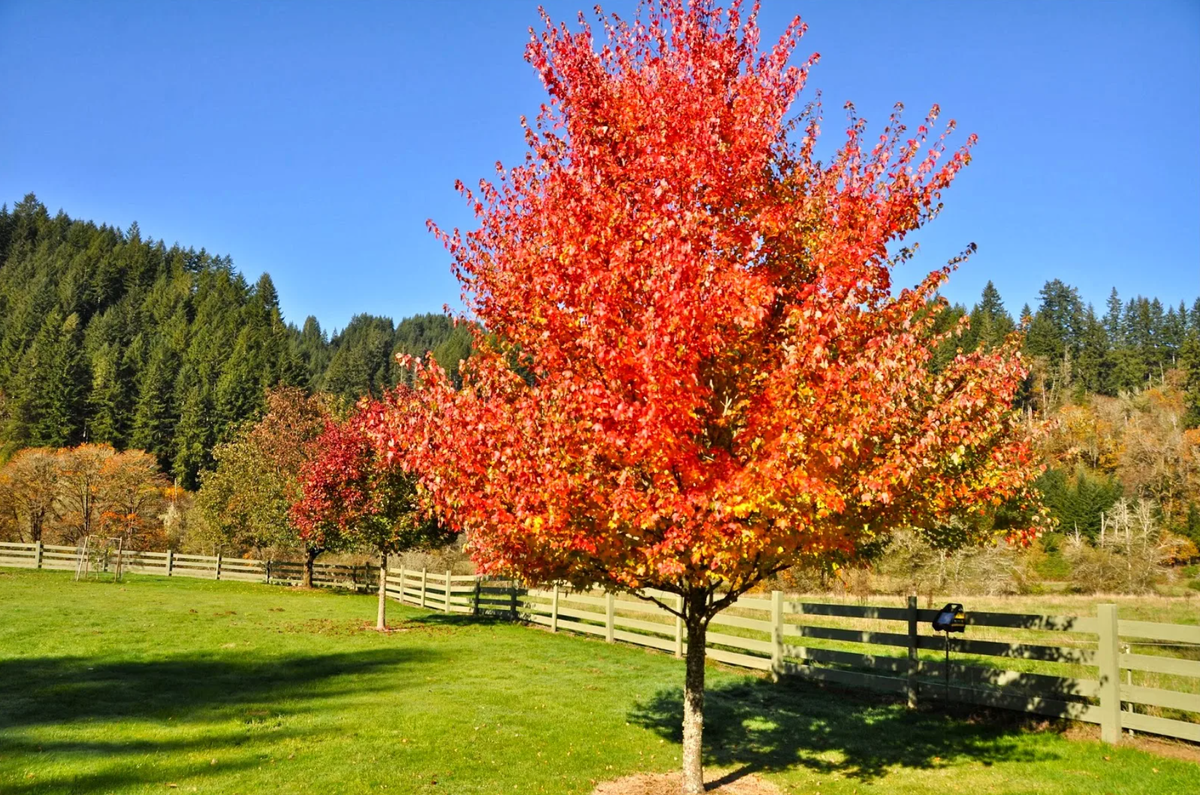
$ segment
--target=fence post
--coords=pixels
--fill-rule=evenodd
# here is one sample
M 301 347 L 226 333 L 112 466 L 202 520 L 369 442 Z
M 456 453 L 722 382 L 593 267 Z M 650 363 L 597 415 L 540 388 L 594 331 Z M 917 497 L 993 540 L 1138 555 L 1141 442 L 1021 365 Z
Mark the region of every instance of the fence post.
M 551 632 L 558 632 L 559 591 L 559 586 L 555 582 L 552 587 L 551 622 Z
M 43 555 L 43 542 L 39 539 L 35 545 L 35 569 L 42 569 Z
M 270 567 L 271 561 L 267 559 L 264 563 L 264 584 L 270 584 Z
M 614 595 L 610 592 L 606 592 L 606 641 L 610 643 L 614 643 Z
M 406 583 L 406 579 L 405 568 L 402 561 L 399 572 L 400 586 L 399 600 L 402 605 L 406 597 L 405 593 Z
M 683 653 L 683 639 L 684 635 L 683 630 L 683 620 L 680 614 L 675 617 L 675 656 L 682 659 Z M 681 615 L 684 608 L 684 598 L 680 595 L 676 597 L 677 609 Z
M 772 648 L 771 663 L 771 671 L 773 680 L 778 681 L 783 669 L 783 591 L 773 590 L 771 596 L 771 620 L 772 624 L 771 637 Z
M 510 599 L 511 599 L 510 610 L 511 619 L 515 621 L 518 616 L 518 603 L 517 596 L 518 584 L 515 580 L 512 581 Z
M 1098 655 L 1100 686 L 1101 734 L 1103 742 L 1115 744 L 1119 742 L 1121 735 L 1121 720 L 1119 638 L 1117 608 L 1115 604 L 1099 604 L 1097 608 L 1098 636 Z
M 218 552 L 216 558 L 215 579 L 220 580 L 221 571 L 222 565 L 222 553 Z
M 916 682 L 919 664 L 918 649 L 918 630 L 917 619 L 918 601 L 916 595 L 910 595 L 907 599 L 908 647 L 908 662 L 906 682 L 906 689 L 907 705 L 911 710 L 917 706 L 917 687 Z
M 451 579 L 452 575 L 450 570 L 447 570 L 445 577 L 445 590 L 444 594 L 445 600 L 444 599 L 445 612 L 447 613 L 451 612 L 451 586 L 452 588 Z
M 473 604 L 473 616 L 478 617 L 480 612 L 481 579 L 477 574 L 475 577 L 475 586 Z
M 425 608 L 426 604 L 427 568 L 422 567 L 421 574 L 420 595 L 419 604 L 421 608 Z
M 165 566 L 165 576 L 169 577 L 173 575 L 173 565 L 174 553 L 173 549 L 168 549 Z

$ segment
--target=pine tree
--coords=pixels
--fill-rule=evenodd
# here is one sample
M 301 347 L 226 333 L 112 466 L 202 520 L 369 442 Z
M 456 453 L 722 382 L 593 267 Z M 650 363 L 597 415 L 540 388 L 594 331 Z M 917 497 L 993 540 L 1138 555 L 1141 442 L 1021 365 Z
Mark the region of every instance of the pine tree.
M 309 316 L 305 321 L 302 329 L 293 336 L 291 348 L 294 356 L 303 367 L 307 377 L 306 386 L 310 389 L 317 389 L 327 369 L 330 353 L 328 339 L 315 317 Z
M 239 336 L 217 382 L 215 394 L 216 400 L 216 414 L 221 433 L 220 440 L 225 441 L 227 433 L 231 431 L 241 419 L 254 416 L 262 404 L 262 363 L 258 356 L 259 342 L 258 338 L 260 331 L 251 327 L 245 327 Z
M 1058 362 L 1066 349 L 1059 332 L 1050 316 L 1039 311 L 1032 319 L 1026 334 L 1024 347 L 1026 354 L 1032 357 L 1039 357 L 1052 364 Z
M 1093 307 L 1089 304 L 1084 312 L 1081 325 L 1080 351 L 1076 360 L 1075 370 L 1077 395 L 1081 397 L 1088 392 L 1099 392 L 1110 379 L 1108 369 L 1112 364 L 1107 335 L 1102 322 L 1097 318 Z
M 935 305 L 931 308 L 936 314 L 934 325 L 936 333 L 950 332 L 958 327 L 959 322 L 967 313 L 965 308 L 960 304 L 951 305 L 947 304 L 939 308 Z M 956 357 L 961 350 L 965 350 L 964 339 L 952 334 L 941 343 L 936 351 L 931 364 L 934 371 L 941 371 Z
M 9 212 L 7 202 L 0 209 L 0 268 L 8 257 L 11 242 L 13 229 L 13 221 L 12 216 Z
M 453 328 L 448 337 L 432 350 L 432 355 L 441 367 L 446 370 L 456 387 L 461 387 L 461 377 L 459 370 L 461 362 L 469 358 L 472 351 L 473 336 L 466 323 Z
M 36 444 L 51 446 L 68 446 L 79 443 L 82 439 L 85 416 L 83 410 L 83 403 L 88 375 L 82 354 L 82 335 L 80 317 L 72 312 L 63 322 L 59 330 L 54 351 L 52 381 L 48 398 L 48 411 L 34 428 L 33 438 Z
M 1185 402 L 1187 409 L 1184 420 L 1187 427 L 1200 427 L 1200 332 L 1194 329 L 1189 332 L 1181 349 L 1180 362 L 1185 374 L 1184 383 Z
M 180 415 L 173 439 L 173 472 L 183 487 L 190 490 L 199 487 L 199 473 L 204 469 L 211 469 L 215 464 L 211 454 L 216 441 L 214 430 L 216 426 L 213 409 L 205 394 L 197 374 L 189 368 L 181 376 L 177 386 L 176 401 L 180 408 Z
M 363 314 L 355 316 L 344 331 L 334 336 L 331 344 L 334 350 L 322 385 L 323 389 L 348 401 L 353 401 L 365 395 L 380 396 L 384 389 L 393 385 L 391 362 L 395 331 L 392 320 Z
M 4 325 L 4 338 L 0 342 L 0 385 L 8 386 L 15 392 L 23 382 L 17 375 L 24 356 L 37 335 L 43 330 L 47 318 L 57 307 L 51 280 L 48 275 L 38 273 L 31 263 L 19 263 L 14 266 L 7 267 L 2 271 L 5 282 L 23 282 L 26 288 L 18 293 L 15 289 L 0 305 L 5 311 L 0 313 L 0 320 Z M 59 313 L 60 322 L 64 317 Z
M 1123 322 L 1123 304 L 1115 287 L 1111 291 L 1106 303 L 1106 313 L 1103 319 L 1103 325 L 1108 336 L 1109 348 L 1114 349 L 1121 347 L 1124 343 Z
M 1037 485 L 1043 496 L 1045 503 L 1058 523 L 1059 529 L 1068 533 L 1078 532 L 1089 539 L 1097 537 L 1100 531 L 1102 513 L 1109 510 L 1121 496 L 1121 485 L 1110 477 L 1102 477 L 1092 473 L 1086 467 L 1078 466 L 1070 475 L 1061 469 L 1052 468 L 1039 478 Z
M 126 396 L 120 373 L 120 352 L 106 342 L 92 358 L 92 381 L 90 393 L 87 400 L 88 413 L 87 428 L 87 437 L 90 442 L 101 444 L 109 444 L 119 449 L 123 449 L 126 435 L 125 420 Z
M 1149 377 L 1162 379 L 1165 375 L 1165 368 L 1168 358 L 1168 353 L 1165 343 L 1167 333 L 1165 327 L 1166 318 L 1163 303 L 1157 298 L 1150 299 L 1146 307 L 1146 323 L 1148 331 L 1148 344 L 1145 354 Z
M 1075 357 L 1079 351 L 1084 308 L 1076 289 L 1067 285 L 1060 280 L 1054 279 L 1046 283 L 1040 292 L 1041 301 L 1035 319 L 1041 318 L 1041 329 L 1037 338 L 1028 343 L 1030 355 L 1043 356 L 1052 361 L 1060 360 L 1066 352 Z
M 1162 358 L 1165 366 L 1171 368 L 1175 367 L 1184 341 L 1187 333 L 1187 316 L 1186 305 L 1181 301 L 1177 311 L 1174 306 L 1168 307 L 1163 322 L 1159 342 L 1162 349 Z
M 172 440 L 176 419 L 173 397 L 173 382 L 178 363 L 176 356 L 166 341 L 160 337 L 152 347 L 147 367 L 141 378 L 130 437 L 131 446 L 145 450 L 157 456 L 165 471 L 170 469 Z
M 1145 387 L 1148 370 L 1145 354 L 1152 346 L 1147 320 L 1148 314 L 1145 300 L 1140 298 L 1129 299 L 1123 307 L 1120 326 L 1122 342 L 1114 351 L 1113 385 L 1116 391 L 1136 391 Z
M 278 293 L 269 274 L 264 272 L 257 281 L 253 290 L 252 297 L 247 306 L 263 313 L 263 320 L 265 321 L 271 310 L 279 310 Z
M 83 417 L 81 402 L 85 372 L 82 359 L 78 316 L 72 315 L 64 319 L 60 311 L 55 309 L 45 319 L 41 329 L 24 355 L 16 379 L 19 389 L 11 411 L 13 425 L 6 434 L 8 439 L 36 446 L 57 447 L 78 443 L 82 436 Z
M 971 311 L 971 333 L 970 337 L 972 344 L 963 346 L 965 350 L 974 350 L 977 346 L 989 351 L 1002 343 L 1007 336 L 1015 330 L 1015 323 L 1004 307 L 1000 294 L 992 282 L 988 281 L 981 295 L 980 301 Z

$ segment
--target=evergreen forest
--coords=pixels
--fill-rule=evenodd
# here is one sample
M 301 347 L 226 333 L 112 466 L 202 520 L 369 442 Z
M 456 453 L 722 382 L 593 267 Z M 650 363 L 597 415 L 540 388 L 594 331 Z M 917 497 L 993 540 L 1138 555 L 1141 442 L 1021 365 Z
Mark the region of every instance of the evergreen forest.
M 470 353 L 470 332 L 442 314 L 419 315 L 401 320 L 363 314 L 332 335 L 310 316 L 299 326 L 284 319 L 275 287 L 267 273 L 252 283 L 236 270 L 231 258 L 143 237 L 136 223 L 126 230 L 51 213 L 32 193 L 14 205 L 0 210 L 0 461 L 23 447 L 68 448 L 85 442 L 151 452 L 165 473 L 187 489 L 197 488 L 200 471 L 213 468 L 213 447 L 232 438 L 239 424 L 261 415 L 267 390 L 282 385 L 329 393 L 347 404 L 364 395 L 375 395 L 405 379 L 394 354 L 433 354 L 451 371 Z

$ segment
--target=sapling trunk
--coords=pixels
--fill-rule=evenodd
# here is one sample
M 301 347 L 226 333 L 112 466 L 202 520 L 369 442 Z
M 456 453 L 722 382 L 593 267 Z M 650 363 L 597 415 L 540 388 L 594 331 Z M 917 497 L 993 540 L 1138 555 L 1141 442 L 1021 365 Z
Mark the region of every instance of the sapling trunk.
M 702 595 L 699 599 L 689 598 L 685 618 L 687 632 L 686 669 L 683 708 L 682 791 L 683 795 L 703 795 L 704 791 L 702 756 L 704 691 L 705 679 L 706 636 L 708 619 L 704 610 L 704 600 Z
M 310 547 L 306 547 L 305 554 L 305 565 L 302 579 L 301 586 L 305 588 L 311 588 L 313 585 L 314 573 L 314 565 L 315 559 L 319 553 L 319 550 Z
M 381 552 L 380 559 L 378 597 L 377 622 L 376 630 L 382 631 L 386 629 L 386 595 L 387 573 L 387 565 L 388 557 L 386 552 Z

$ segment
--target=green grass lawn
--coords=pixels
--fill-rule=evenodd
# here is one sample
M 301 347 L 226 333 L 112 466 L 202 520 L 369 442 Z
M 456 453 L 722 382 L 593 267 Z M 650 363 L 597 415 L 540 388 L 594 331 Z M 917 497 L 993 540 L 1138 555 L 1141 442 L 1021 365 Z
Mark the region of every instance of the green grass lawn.
M 0 570 L 0 793 L 204 792 L 589 793 L 594 782 L 638 771 L 668 770 L 678 765 L 681 663 L 669 655 L 516 625 L 471 620 L 392 605 L 390 613 L 398 631 L 384 636 L 366 628 L 374 616 L 374 597 L 222 582 L 132 576 L 120 584 L 72 581 L 69 573 Z M 777 685 L 755 676 L 713 666 L 709 671 L 708 761 L 733 771 L 758 772 L 791 793 L 1182 793 L 1200 790 L 1200 765 L 1019 728 L 1017 723 L 908 711 L 895 703 L 793 683 Z

